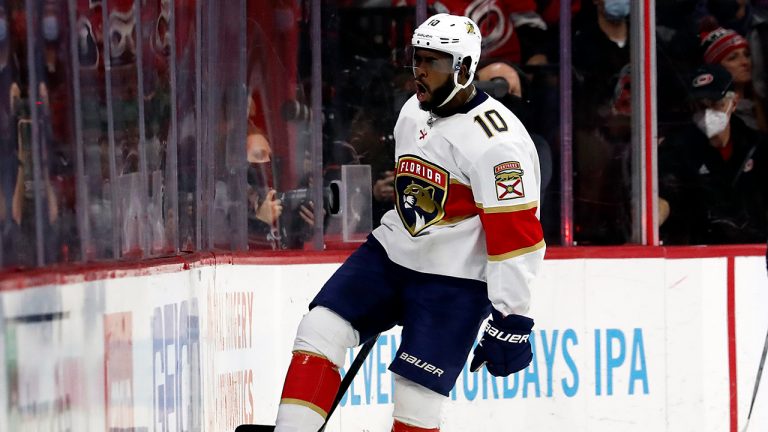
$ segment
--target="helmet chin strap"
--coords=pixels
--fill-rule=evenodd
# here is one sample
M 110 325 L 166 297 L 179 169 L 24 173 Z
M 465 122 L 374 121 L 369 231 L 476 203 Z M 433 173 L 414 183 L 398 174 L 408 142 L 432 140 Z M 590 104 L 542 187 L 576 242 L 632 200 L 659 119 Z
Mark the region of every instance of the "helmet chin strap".
M 458 83 L 458 76 L 460 71 L 456 71 L 453 75 L 453 79 L 455 86 L 451 92 L 446 98 L 438 107 L 439 108 L 446 104 L 461 90 L 468 87 L 472 82 L 474 76 L 474 72 L 470 73 L 469 77 L 466 83 L 462 85 Z

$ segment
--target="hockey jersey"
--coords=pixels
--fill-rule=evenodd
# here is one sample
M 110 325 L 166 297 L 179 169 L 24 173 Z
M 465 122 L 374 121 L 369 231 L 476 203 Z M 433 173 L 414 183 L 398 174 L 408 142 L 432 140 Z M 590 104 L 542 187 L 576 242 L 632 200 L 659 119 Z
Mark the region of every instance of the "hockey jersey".
M 402 109 L 394 130 L 396 145 L 395 208 L 384 215 L 381 225 L 373 233 L 395 263 L 420 272 L 487 281 L 489 298 L 496 309 L 505 314 L 526 314 L 530 301 L 530 284 L 540 268 L 545 252 L 545 244 L 539 218 L 540 171 L 538 157 L 533 142 L 520 121 L 500 103 L 483 92 L 479 93 L 454 114 L 440 119 L 420 109 L 415 95 L 409 99 Z

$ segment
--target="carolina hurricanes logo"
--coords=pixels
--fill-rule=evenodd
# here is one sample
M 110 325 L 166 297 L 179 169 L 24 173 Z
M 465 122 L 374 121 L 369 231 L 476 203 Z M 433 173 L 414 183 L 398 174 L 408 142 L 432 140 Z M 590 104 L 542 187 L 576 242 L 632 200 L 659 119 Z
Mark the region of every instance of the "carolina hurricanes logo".
M 692 82 L 692 86 L 697 88 L 700 87 L 704 86 L 711 83 L 714 79 L 713 75 L 709 73 L 707 73 L 696 76 Z
M 78 28 L 77 41 L 79 62 L 81 67 L 85 69 L 94 69 L 98 66 L 100 54 L 99 53 L 99 48 L 97 44 L 92 23 L 87 17 L 81 17 L 77 23 Z
M 405 155 L 400 157 L 397 163 L 397 171 L 395 183 L 397 200 L 396 207 L 402 222 L 411 235 L 415 236 L 425 229 L 441 220 L 444 215 L 444 207 L 447 196 L 447 189 L 449 182 L 449 173 L 445 170 L 418 157 L 411 155 Z
M 483 38 L 482 44 L 483 48 L 483 52 L 491 52 L 496 50 L 505 45 L 509 40 L 513 33 L 513 26 L 509 18 L 505 14 L 500 5 L 495 1 L 489 2 L 486 0 L 476 0 L 467 6 L 465 11 L 465 15 L 473 20 L 479 27 L 482 32 Z
M 129 9 L 124 11 L 116 10 L 112 10 L 109 15 L 109 39 L 111 66 L 117 66 L 131 64 L 135 61 L 135 21 L 133 9 Z
M 751 172 L 754 167 L 754 161 L 751 157 L 744 165 L 743 170 L 743 172 Z
M 166 57 L 170 55 L 170 34 L 169 30 L 170 14 L 170 0 L 160 0 L 160 10 L 155 22 L 155 27 L 151 41 L 152 47 L 155 52 Z

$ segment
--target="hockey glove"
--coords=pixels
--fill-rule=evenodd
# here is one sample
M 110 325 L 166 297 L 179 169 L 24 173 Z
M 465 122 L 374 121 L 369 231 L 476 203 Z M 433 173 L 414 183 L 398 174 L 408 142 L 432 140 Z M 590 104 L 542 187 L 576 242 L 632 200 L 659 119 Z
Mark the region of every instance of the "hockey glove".
M 470 367 L 471 372 L 476 372 L 484 363 L 489 373 L 495 376 L 507 376 L 523 369 L 529 365 L 532 359 L 532 347 L 529 339 L 534 323 L 533 319 L 520 315 L 509 315 L 505 317 L 499 312 L 494 309 L 491 318 L 486 325 L 483 336 L 474 350 L 474 355 Z

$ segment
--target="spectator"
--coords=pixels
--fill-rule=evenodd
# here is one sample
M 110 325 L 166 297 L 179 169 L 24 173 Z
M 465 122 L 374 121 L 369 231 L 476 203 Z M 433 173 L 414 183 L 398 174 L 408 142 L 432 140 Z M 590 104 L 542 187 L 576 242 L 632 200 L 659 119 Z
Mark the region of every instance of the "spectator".
M 631 233 L 631 178 L 630 174 L 631 148 L 629 93 L 631 83 L 629 73 L 629 0 L 595 0 L 591 6 L 583 8 L 573 37 L 574 95 L 573 101 L 574 211 L 575 230 L 574 239 L 580 244 L 622 244 L 628 241 Z
M 662 240 L 668 244 L 714 244 L 763 242 L 766 236 L 766 193 L 768 189 L 768 177 L 766 173 L 766 136 L 746 126 L 741 118 L 734 114 L 739 96 L 734 90 L 733 77 L 720 65 L 705 65 L 696 70 L 688 87 L 693 111 L 693 124 L 664 140 L 659 148 L 659 216 Z
M 249 244 L 251 248 L 300 249 L 304 247 L 304 243 L 312 237 L 315 220 L 315 206 L 311 198 L 312 189 L 311 162 L 309 151 L 304 152 L 304 174 L 297 189 L 277 192 L 271 185 L 273 181 L 272 164 L 272 152 L 270 144 L 264 132 L 249 122 L 247 139 L 248 183 L 248 220 Z M 332 142 L 324 150 L 324 181 L 339 180 L 342 164 L 356 163 L 353 149 L 344 142 Z M 329 215 L 330 209 L 325 209 L 325 205 L 325 201 L 321 211 L 323 215 Z
M 253 248 L 278 247 L 275 243 L 277 222 L 283 210 L 281 200 L 276 197 L 276 190 L 268 186 L 271 181 L 270 169 L 271 157 L 271 147 L 267 139 L 261 130 L 249 123 L 246 145 L 248 168 L 248 221 L 249 247 Z
M 629 0 L 594 0 L 595 7 L 593 19 L 588 21 L 585 17 L 581 28 L 576 28 L 573 38 L 573 65 L 575 74 L 574 85 L 576 92 L 574 106 L 576 114 L 582 113 L 593 121 L 598 121 L 595 117 L 598 108 L 612 97 L 617 76 L 629 61 Z M 585 14 L 590 13 L 587 8 L 583 10 Z
M 748 0 L 706 0 L 706 9 L 717 22 L 722 27 L 733 30 L 746 37 L 751 30 L 753 9 Z
M 687 102 L 687 87 L 688 75 L 701 63 L 700 48 L 700 31 L 702 14 L 699 10 L 700 0 L 677 0 L 671 1 L 656 2 L 657 95 L 658 125 L 660 135 L 665 135 L 667 130 L 686 123 L 690 117 L 689 106 Z
M 536 6 L 536 11 L 543 20 L 546 27 L 543 38 L 539 37 L 530 42 L 528 34 L 521 34 L 521 43 L 523 46 L 532 45 L 535 47 L 535 51 L 543 54 L 548 63 L 556 65 L 559 61 L 559 45 L 561 0 L 535 0 Z M 582 4 L 581 0 L 570 0 L 572 26 L 575 25 L 573 19 L 581 9 Z M 542 63 L 537 61 L 542 59 L 541 55 L 534 55 L 526 61 L 525 66 L 531 66 L 537 64 L 541 65 Z
M 747 40 L 739 34 L 732 30 L 720 27 L 703 35 L 701 43 L 704 61 L 709 64 L 720 64 L 733 76 L 734 90 L 738 96 L 738 104 L 736 108 L 736 114 L 750 127 L 768 133 L 768 122 L 766 118 L 766 111 L 765 100 L 761 98 L 755 93 L 752 81 L 752 61 Z
M 744 36 L 747 38 L 751 48 L 753 65 L 753 81 L 756 93 L 764 100 L 768 99 L 768 1 L 764 0 L 755 0 L 752 4 L 750 18 L 750 31 Z

